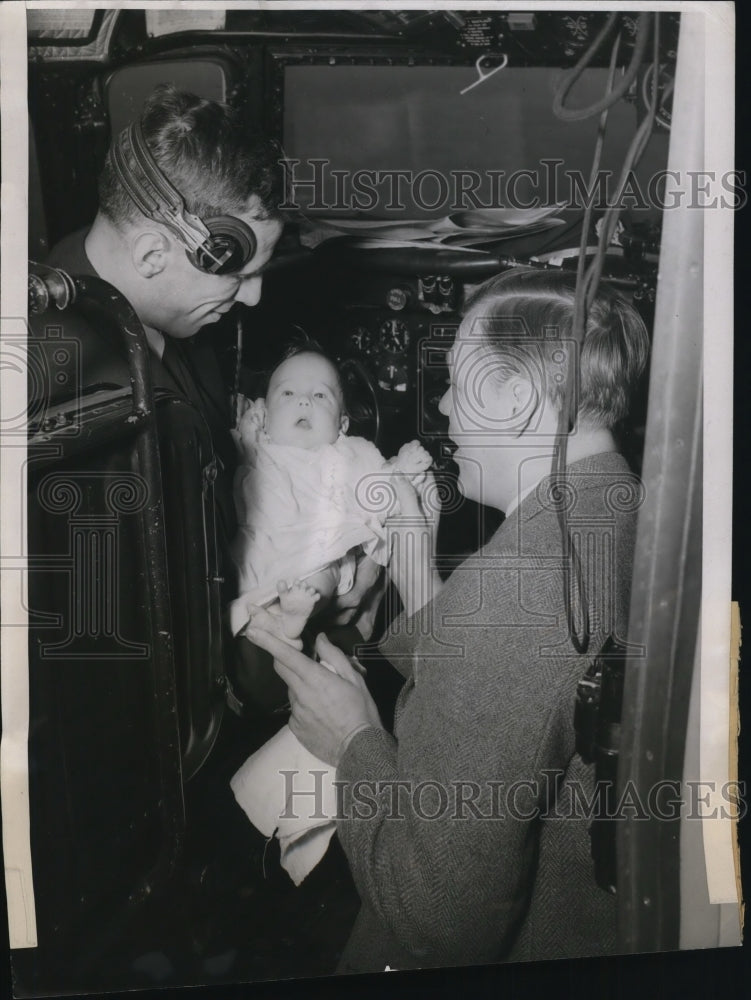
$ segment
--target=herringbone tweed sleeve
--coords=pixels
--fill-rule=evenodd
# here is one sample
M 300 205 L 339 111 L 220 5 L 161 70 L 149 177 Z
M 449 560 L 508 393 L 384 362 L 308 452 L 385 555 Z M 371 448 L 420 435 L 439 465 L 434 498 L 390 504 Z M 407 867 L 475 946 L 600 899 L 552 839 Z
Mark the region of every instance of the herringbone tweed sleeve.
M 608 634 L 625 633 L 635 511 L 611 510 L 605 498 L 614 481 L 631 475 L 619 455 L 605 455 L 571 466 L 576 500 L 570 519 L 585 570 L 584 593 L 593 632 L 588 656 L 575 655 L 568 633 L 562 586 L 562 548 L 556 512 L 537 495 L 527 498 L 487 545 L 456 570 L 434 602 L 408 623 L 398 620 L 397 630 L 411 630 L 410 642 L 398 633 L 384 643 L 406 657 L 411 646 L 413 668 L 396 705 L 395 736 L 368 728 L 355 736 L 339 764 L 338 778 L 342 785 L 342 817 L 336 826 L 364 906 L 344 958 L 347 970 L 459 964 L 499 960 L 533 939 L 522 958 L 566 953 L 569 938 L 587 954 L 612 947 L 612 934 L 603 926 L 599 900 L 590 908 L 588 901 L 597 890 L 590 876 L 587 822 L 578 817 L 552 818 L 569 776 L 587 771 L 574 754 L 573 709 L 577 682 Z M 536 941 L 533 924 L 546 928 L 546 941 Z M 543 854 L 560 853 L 561 864 Z M 537 884 L 539 872 L 545 872 L 545 886 Z

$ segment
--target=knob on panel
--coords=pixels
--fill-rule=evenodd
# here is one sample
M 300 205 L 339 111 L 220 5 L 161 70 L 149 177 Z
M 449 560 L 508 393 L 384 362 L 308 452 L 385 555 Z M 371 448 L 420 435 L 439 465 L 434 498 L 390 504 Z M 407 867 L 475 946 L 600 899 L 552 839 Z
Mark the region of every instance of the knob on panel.
M 395 311 L 401 311 L 406 307 L 410 300 L 411 296 L 409 290 L 398 286 L 390 289 L 387 294 L 386 301 L 389 308 Z

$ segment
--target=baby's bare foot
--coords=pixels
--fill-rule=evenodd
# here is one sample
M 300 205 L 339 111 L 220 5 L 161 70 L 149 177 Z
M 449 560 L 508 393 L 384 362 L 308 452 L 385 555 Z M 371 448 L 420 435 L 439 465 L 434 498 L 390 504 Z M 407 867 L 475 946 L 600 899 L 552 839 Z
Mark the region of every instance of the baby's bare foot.
M 282 627 L 287 638 L 298 638 L 302 632 L 320 596 L 314 588 L 303 582 L 295 581 L 290 587 L 284 581 L 280 581 L 277 586 L 281 613 Z
M 249 624 L 255 627 L 260 628 L 282 639 L 288 638 L 284 628 L 284 618 L 279 608 L 272 605 L 272 608 L 268 610 L 263 608 L 254 608 Z

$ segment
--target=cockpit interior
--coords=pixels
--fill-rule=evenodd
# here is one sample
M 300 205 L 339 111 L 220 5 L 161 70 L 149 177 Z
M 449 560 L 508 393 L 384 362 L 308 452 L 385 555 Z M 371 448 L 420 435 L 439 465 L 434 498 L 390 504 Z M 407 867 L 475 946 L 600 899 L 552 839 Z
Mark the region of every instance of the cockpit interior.
M 447 358 L 467 301 L 487 278 L 521 267 L 576 273 L 591 267 L 638 310 L 650 335 L 650 361 L 626 419 L 617 429 L 619 446 L 653 503 L 639 528 L 629 641 L 650 649 L 649 669 L 627 672 L 612 738 L 622 781 L 647 784 L 698 773 L 699 669 L 700 654 L 702 441 L 702 214 L 681 211 L 680 201 L 701 195 L 702 133 L 704 92 L 690 61 L 703 52 L 701 14 L 581 10 L 326 10 L 262 8 L 29 10 L 28 23 L 30 357 L 28 470 L 31 843 L 37 946 L 13 950 L 14 971 L 25 995 L 317 976 L 333 967 L 358 901 L 338 845 L 298 889 L 279 868 L 275 841 L 243 853 L 242 828 L 219 837 L 228 805 L 219 795 L 244 753 L 274 732 L 281 716 L 258 707 L 235 745 L 222 634 L 226 627 L 213 511 L 217 456 L 205 426 L 183 399 L 139 383 L 139 345 L 128 339 L 133 317 L 92 277 L 51 275 L 44 260 L 59 241 L 92 223 L 98 208 L 97 180 L 112 140 L 136 119 L 153 88 L 165 83 L 236 108 L 251 128 L 277 141 L 287 180 L 283 235 L 264 270 L 262 298 L 251 308 L 239 303 L 196 335 L 197 351 L 209 345 L 218 360 L 231 415 L 242 397 L 255 398 L 284 347 L 300 335 L 314 338 L 337 361 L 351 396 L 351 430 L 375 443 L 387 458 L 415 438 L 430 454 L 443 504 L 436 562 L 444 577 L 497 530 L 504 515 L 461 496 L 440 401 L 448 386 Z M 729 933 L 687 874 L 703 851 L 698 829 L 675 818 L 661 824 L 626 822 L 610 833 L 623 952 L 670 950 Z M 80 381 L 97 332 L 106 326 L 120 361 L 89 384 Z M 368 672 L 385 719 L 392 710 L 399 680 L 374 660 Z M 722 193 L 731 207 L 739 188 L 727 177 Z

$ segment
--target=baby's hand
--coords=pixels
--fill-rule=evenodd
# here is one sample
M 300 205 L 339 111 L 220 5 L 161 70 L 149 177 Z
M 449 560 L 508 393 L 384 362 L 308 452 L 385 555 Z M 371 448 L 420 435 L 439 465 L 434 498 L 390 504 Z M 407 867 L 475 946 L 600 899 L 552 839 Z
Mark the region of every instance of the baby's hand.
M 409 476 L 418 475 L 427 471 L 433 461 L 432 457 L 427 451 L 416 439 L 402 446 L 393 462 L 394 468 Z
M 246 458 L 253 455 L 260 435 L 265 426 L 265 416 L 266 412 L 265 401 L 262 397 L 252 402 L 243 397 L 242 408 L 242 414 L 238 422 L 237 430 L 233 432 L 233 437 L 238 445 L 241 455 Z

